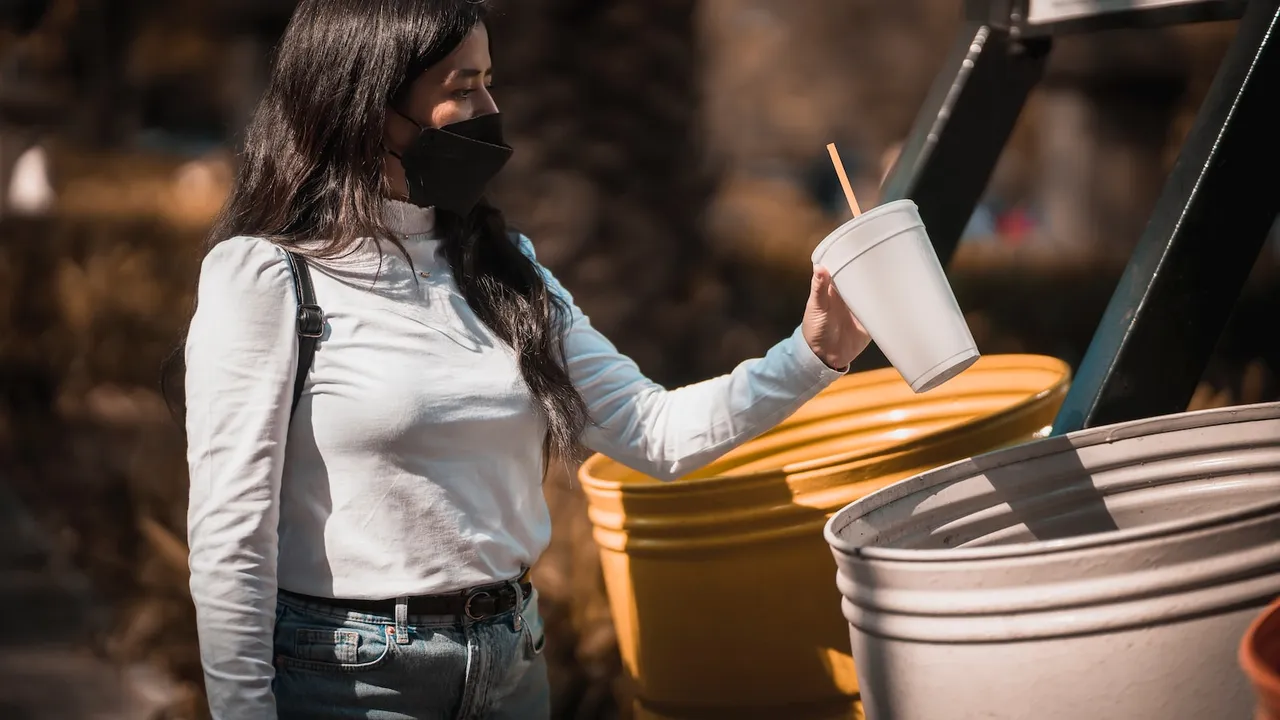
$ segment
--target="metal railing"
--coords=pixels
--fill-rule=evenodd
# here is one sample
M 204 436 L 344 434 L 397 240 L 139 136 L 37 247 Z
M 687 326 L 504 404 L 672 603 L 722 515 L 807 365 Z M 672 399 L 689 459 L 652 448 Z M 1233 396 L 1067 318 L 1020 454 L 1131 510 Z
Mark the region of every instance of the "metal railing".
M 1054 434 L 1185 410 L 1280 209 L 1280 194 L 1272 174 L 1280 164 L 1280 63 L 1280 0 L 967 0 L 965 22 L 884 186 L 885 201 L 908 197 L 916 201 L 942 263 L 950 259 L 1031 90 L 1042 80 L 1055 35 L 1239 18 L 1236 33 L 1078 370 L 1069 394 L 1055 422 Z

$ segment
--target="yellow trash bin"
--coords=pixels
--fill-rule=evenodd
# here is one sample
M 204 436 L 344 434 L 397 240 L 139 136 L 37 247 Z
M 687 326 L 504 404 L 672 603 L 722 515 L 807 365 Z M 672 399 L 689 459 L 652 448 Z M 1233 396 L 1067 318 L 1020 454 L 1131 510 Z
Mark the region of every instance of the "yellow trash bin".
M 636 682 L 638 718 L 784 718 L 798 720 L 861 717 L 847 629 L 833 580 L 837 567 L 821 532 L 829 515 L 870 491 L 942 464 L 1030 439 L 1050 424 L 1069 387 L 1070 368 L 1060 360 L 1032 355 L 983 356 L 972 368 L 938 389 L 917 396 L 892 368 L 845 376 L 782 424 L 687 478 L 664 484 L 597 454 L 581 470 L 624 665 Z

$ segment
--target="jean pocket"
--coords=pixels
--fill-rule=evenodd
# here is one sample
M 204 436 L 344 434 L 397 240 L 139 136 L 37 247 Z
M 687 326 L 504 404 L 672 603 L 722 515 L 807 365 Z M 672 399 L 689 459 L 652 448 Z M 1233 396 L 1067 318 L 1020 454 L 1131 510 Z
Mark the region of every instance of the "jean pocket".
M 546 635 L 540 625 L 535 632 L 534 628 L 530 628 L 526 635 L 526 652 L 530 659 L 534 658 L 542 653 L 546 642 Z
M 532 659 L 541 654 L 545 646 L 546 640 L 545 625 L 538 609 L 538 599 L 535 595 L 528 601 L 523 612 L 525 649 L 527 658 Z
M 391 658 L 393 642 L 390 636 L 390 626 L 356 621 L 310 613 L 286 606 L 277 622 L 274 641 L 277 666 L 316 671 L 343 672 L 358 672 L 376 669 L 384 664 Z

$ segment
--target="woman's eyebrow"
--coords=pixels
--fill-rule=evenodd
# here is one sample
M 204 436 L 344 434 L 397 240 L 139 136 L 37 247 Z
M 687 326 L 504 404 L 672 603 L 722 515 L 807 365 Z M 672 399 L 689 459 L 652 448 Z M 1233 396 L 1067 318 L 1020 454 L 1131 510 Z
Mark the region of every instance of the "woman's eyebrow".
M 491 74 L 492 70 L 481 70 L 477 68 L 459 68 L 450 72 L 446 78 L 446 82 L 468 79 Z

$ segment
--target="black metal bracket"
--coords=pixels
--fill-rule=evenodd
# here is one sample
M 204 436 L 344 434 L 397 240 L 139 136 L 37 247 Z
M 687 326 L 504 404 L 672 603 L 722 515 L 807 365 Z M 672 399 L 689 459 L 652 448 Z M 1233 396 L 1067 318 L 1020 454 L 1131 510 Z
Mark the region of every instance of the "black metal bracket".
M 1007 12 L 1009 26 L 1016 37 L 1058 36 L 1118 29 L 1148 28 L 1240 18 L 1249 0 L 1183 0 L 1155 3 L 1127 0 L 969 0 L 975 3 L 992 6 L 991 12 Z
M 1189 0 L 1153 7 L 1127 2 L 1094 2 L 1076 14 L 1046 15 L 1029 0 L 965 0 L 965 22 L 883 188 L 884 201 L 911 197 L 917 203 L 941 262 L 948 264 L 1029 94 L 1043 76 L 1054 34 L 1241 18 L 1236 34 L 1156 207 L 1083 360 L 1052 431 L 1059 434 L 1086 427 L 1183 411 L 1193 394 L 1280 207 L 1280 194 L 1268 180 L 1280 163 L 1280 104 L 1272 100 L 1280 83 L 1280 52 L 1275 47 L 1280 29 L 1280 0 Z
M 1280 0 L 1251 0 L 1153 213 L 1094 336 L 1053 427 L 1054 434 L 1185 410 L 1280 208 L 1274 175 L 1280 164 L 1280 103 L 1276 99 L 1280 81 Z
M 977 204 L 1029 94 L 1043 74 L 1052 41 L 1047 37 L 1025 42 L 1014 40 L 1008 32 L 978 20 L 965 21 L 948 55 L 945 66 L 931 88 L 882 191 L 882 202 L 906 198 L 915 200 L 941 263 L 947 264 Z

